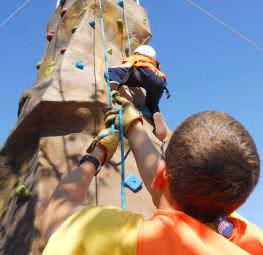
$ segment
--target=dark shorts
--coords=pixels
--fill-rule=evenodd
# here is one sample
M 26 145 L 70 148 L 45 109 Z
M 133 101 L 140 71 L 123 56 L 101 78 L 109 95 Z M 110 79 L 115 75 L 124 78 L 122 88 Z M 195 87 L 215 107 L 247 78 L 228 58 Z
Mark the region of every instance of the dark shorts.
M 151 112 L 153 114 L 160 111 L 159 106 L 159 102 L 161 97 L 163 93 L 163 90 L 166 85 L 166 81 L 162 78 L 154 74 L 154 72 L 148 69 L 144 68 L 137 68 L 140 74 L 141 78 L 139 81 L 137 76 L 135 76 L 133 72 L 131 72 L 128 79 L 124 84 L 130 87 L 141 87 L 145 89 L 146 91 L 146 99 L 145 103 Z M 115 81 L 119 83 L 121 83 L 121 82 L 127 73 L 129 69 L 130 68 L 124 68 L 119 67 L 115 68 L 109 68 L 109 80 L 111 81 Z

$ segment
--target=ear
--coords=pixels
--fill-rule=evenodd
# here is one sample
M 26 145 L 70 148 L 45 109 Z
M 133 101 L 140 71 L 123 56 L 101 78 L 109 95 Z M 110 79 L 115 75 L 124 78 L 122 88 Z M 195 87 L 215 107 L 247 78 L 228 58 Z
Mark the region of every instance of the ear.
M 152 182 L 152 185 L 150 185 L 154 188 L 156 188 L 160 189 L 167 185 L 167 167 L 166 162 L 162 159 L 160 159 L 158 163 L 158 164 L 155 176 Z

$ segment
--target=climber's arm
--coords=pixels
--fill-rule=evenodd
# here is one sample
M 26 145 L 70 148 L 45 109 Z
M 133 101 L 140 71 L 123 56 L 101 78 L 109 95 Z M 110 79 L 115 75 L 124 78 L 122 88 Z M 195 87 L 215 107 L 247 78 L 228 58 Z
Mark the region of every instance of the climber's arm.
M 66 219 L 82 207 L 88 190 L 93 177 L 96 172 L 96 168 L 94 164 L 88 161 L 83 163 L 62 180 L 56 188 L 52 196 L 44 215 L 43 232 L 45 240 L 48 241 L 49 237 L 55 232 Z M 105 151 L 97 147 L 95 147 L 94 151 L 90 154 L 97 159 L 101 164 L 104 159 Z
M 160 193 L 157 189 L 153 189 L 151 184 L 155 176 L 156 171 L 158 163 L 161 158 L 161 154 L 159 152 L 154 146 L 147 133 L 141 123 L 142 122 L 138 122 L 133 124 L 126 133 L 126 137 L 128 138 L 129 142 L 131 148 L 136 161 L 137 166 L 144 184 L 150 193 L 152 197 L 153 203 L 158 207 L 160 200 Z

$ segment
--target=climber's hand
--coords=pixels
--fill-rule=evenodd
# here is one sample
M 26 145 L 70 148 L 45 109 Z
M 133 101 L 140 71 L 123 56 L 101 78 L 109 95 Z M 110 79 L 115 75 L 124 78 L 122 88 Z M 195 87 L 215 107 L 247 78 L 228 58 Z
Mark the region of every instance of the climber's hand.
M 104 161 L 103 159 L 102 165 L 106 162 L 112 157 L 116 150 L 119 142 L 119 132 L 116 130 L 112 131 L 112 128 L 106 128 L 101 131 L 96 138 L 91 144 L 88 148 L 86 152 L 90 154 L 91 153 L 92 153 L 95 147 L 98 147 L 104 150 L 105 152 Z
M 131 126 L 139 121 L 143 124 L 143 120 L 139 113 L 135 108 L 131 102 L 125 98 L 118 95 L 113 97 L 114 103 L 116 103 L 121 106 L 122 106 L 123 110 L 123 120 L 124 132 L 127 133 L 127 132 Z M 119 111 L 114 109 L 115 110 L 109 110 L 105 115 L 105 124 L 106 126 L 111 124 L 115 121 L 115 128 L 119 130 Z

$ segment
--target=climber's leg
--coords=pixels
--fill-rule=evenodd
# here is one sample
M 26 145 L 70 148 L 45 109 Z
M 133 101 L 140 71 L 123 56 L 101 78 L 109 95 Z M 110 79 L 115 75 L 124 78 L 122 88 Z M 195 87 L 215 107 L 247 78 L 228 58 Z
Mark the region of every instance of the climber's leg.
M 130 93 L 124 86 L 118 87 L 118 86 L 121 82 L 127 73 L 129 69 L 130 68 L 115 67 L 117 68 L 109 68 L 109 78 L 111 89 L 112 90 L 118 90 L 121 96 L 124 97 L 130 101 L 133 101 L 132 95 Z
M 159 104 L 160 99 L 163 93 L 163 87 L 161 86 L 158 87 L 156 86 L 146 91 L 146 100 L 145 105 L 148 107 L 152 114 L 152 116 L 154 123 L 154 133 L 159 140 L 162 141 L 164 140 L 167 134 L 167 129 L 166 124 L 164 120 L 163 115 L 160 113 Z

